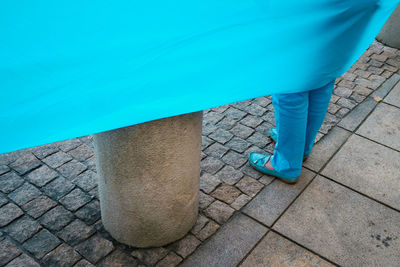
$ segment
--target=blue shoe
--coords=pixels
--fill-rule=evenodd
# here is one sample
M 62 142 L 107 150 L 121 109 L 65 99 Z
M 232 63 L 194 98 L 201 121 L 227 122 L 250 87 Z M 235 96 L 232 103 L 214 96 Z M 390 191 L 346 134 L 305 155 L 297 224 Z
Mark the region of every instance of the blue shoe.
M 263 154 L 255 152 L 253 152 L 249 154 L 248 160 L 253 167 L 257 170 L 265 174 L 274 176 L 281 179 L 283 181 L 287 183 L 292 183 L 290 184 L 296 183 L 299 177 L 291 177 L 280 173 L 274 170 L 266 168 L 265 165 L 270 159 L 272 155 L 268 154 Z
M 277 133 L 276 128 L 272 128 L 269 130 L 269 134 L 272 140 L 276 143 L 277 137 Z M 305 154 L 303 158 L 303 162 L 308 159 L 309 154 Z
M 269 130 L 269 134 L 273 141 L 276 142 L 277 138 L 277 133 L 276 128 L 272 128 Z

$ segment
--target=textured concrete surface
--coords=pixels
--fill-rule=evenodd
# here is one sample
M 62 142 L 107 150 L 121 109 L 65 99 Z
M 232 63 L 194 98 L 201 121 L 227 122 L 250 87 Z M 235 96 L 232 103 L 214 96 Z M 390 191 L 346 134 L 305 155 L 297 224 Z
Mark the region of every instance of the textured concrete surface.
M 254 218 L 268 226 L 271 226 L 275 221 L 283 212 L 293 201 L 315 176 L 315 173 L 304 168 L 298 182 L 294 185 L 283 183 L 277 179 L 268 186 L 263 189 L 257 196 L 242 209 L 242 212 Z
M 400 108 L 400 82 L 399 82 L 390 93 L 386 96 L 384 100 L 385 102 L 398 107 Z
M 307 250 L 283 237 L 273 232 L 268 232 L 268 233 L 239 267 L 274 266 L 296 266 L 301 267 L 316 266 L 325 267 L 334 266 L 334 265 L 324 260 Z
M 236 266 L 240 261 L 261 238 L 267 232 L 267 228 L 261 225 L 252 219 L 242 214 L 236 214 L 229 222 L 222 226 L 220 230 L 205 244 L 197 249 L 181 266 L 185 266 L 189 267 L 196 266 L 219 266 L 221 267 Z
M 94 135 L 94 147 L 98 177 L 98 181 L 102 222 L 106 230 L 118 241 L 136 247 L 149 247 L 166 245 L 183 237 L 195 224 L 198 214 L 202 117 L 202 111 L 149 122 L 100 133 Z
M 394 150 L 381 145 L 359 136 L 353 135 L 333 158 L 322 172 L 322 174 L 384 203 L 396 209 L 400 210 L 400 196 L 399 192 L 400 186 L 400 153 Z
M 357 133 L 384 145 L 391 147 L 399 151 L 400 149 L 400 109 L 386 104 L 381 102 L 377 107 L 372 113 L 360 127 L 357 131 Z
M 322 177 L 318 176 L 272 228 L 300 244 L 342 266 L 396 266 L 400 261 L 400 213 L 378 203 L 351 190 Z
M 347 140 L 351 133 L 350 132 L 338 127 L 332 129 L 329 135 L 324 138 L 319 142 L 315 145 L 312 152 L 307 159 L 302 165 L 316 172 L 320 170 L 328 161 L 345 141 Z

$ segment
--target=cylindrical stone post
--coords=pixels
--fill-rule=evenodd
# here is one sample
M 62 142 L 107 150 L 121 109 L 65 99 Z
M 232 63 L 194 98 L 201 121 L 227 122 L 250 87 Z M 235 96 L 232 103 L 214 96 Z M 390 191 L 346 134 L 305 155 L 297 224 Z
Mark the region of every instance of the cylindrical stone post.
M 400 49 L 400 5 L 398 5 L 389 18 L 376 38 L 376 39 L 384 44 L 395 48 Z
M 119 242 L 136 247 L 153 247 L 162 246 L 182 238 L 190 230 L 197 220 L 198 212 L 200 173 L 202 118 L 202 112 L 196 112 L 157 120 L 100 133 L 94 135 L 94 147 L 98 177 L 98 185 L 102 223 L 107 231 Z

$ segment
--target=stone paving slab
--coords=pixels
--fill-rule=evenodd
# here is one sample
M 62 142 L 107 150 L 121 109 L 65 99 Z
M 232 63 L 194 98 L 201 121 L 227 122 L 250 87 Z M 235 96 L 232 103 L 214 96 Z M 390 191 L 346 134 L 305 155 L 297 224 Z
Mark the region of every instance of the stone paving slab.
M 208 241 L 201 246 L 179 266 L 186 267 L 184 266 L 190 267 L 194 266 L 198 267 L 203 266 L 219 266 L 223 267 L 236 266 L 245 256 L 250 250 L 265 234 L 269 230 L 265 227 L 248 217 L 242 214 L 236 214 L 231 220 L 222 226 L 215 235 L 211 237 Z
M 267 234 L 255 248 L 242 264 L 238 265 L 241 267 L 282 266 L 296 266 L 300 267 L 317 266 L 324 267 L 335 266 L 309 251 L 274 232 L 270 231 Z
M 394 210 L 376 202 L 349 189 L 320 176 L 317 176 L 310 185 L 288 209 L 273 227 L 275 230 L 311 250 L 342 266 L 397 266 L 400 261 L 400 213 Z
M 400 210 L 400 153 L 396 151 L 356 135 L 352 135 L 346 143 L 336 155 L 331 160 L 322 172 L 322 174 L 351 188 L 359 192 L 363 193 L 392 207 Z
M 318 172 L 327 162 L 332 156 L 347 139 L 351 133 L 343 129 L 338 127 L 334 127 L 330 133 L 330 134 L 325 137 L 314 146 L 312 152 L 307 159 L 302 165 L 316 172 Z
M 366 100 L 356 107 L 355 108 L 352 112 L 341 120 L 338 124 L 338 126 L 339 126 L 350 131 L 353 131 L 357 129 L 357 128 L 370 113 L 376 106 L 378 103 L 374 98 L 370 97 L 369 96 Z
M 254 218 L 268 226 L 271 226 L 275 221 L 300 193 L 309 183 L 315 175 L 315 173 L 303 168 L 299 181 L 295 185 L 285 183 L 277 179 L 267 186 L 250 202 L 241 211 L 253 218 Z
M 386 104 L 381 102 L 366 120 L 359 128 L 356 133 L 366 137 L 380 143 L 393 148 L 400 151 L 400 109 Z
M 385 98 L 384 101 L 387 103 L 391 104 L 400 108 L 400 81 L 391 91 Z

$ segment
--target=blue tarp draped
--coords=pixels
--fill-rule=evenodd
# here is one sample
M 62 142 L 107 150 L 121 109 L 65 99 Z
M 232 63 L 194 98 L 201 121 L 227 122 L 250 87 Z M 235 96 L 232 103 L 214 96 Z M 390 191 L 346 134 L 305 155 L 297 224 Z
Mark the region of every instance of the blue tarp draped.
M 155 0 L 138 1 L 134 0 L 97 1 L 67 0 L 1 0 L 0 5 L 0 153 L 8 152 L 123 127 L 161 118 L 192 112 L 275 93 L 297 92 L 314 89 L 343 74 L 362 54 L 372 42 L 400 0 L 204 0 L 200 1 L 174 0 L 165 1 Z

